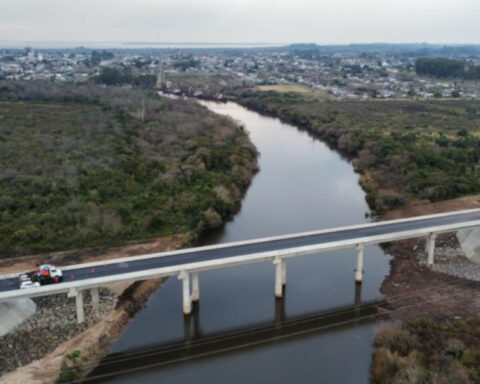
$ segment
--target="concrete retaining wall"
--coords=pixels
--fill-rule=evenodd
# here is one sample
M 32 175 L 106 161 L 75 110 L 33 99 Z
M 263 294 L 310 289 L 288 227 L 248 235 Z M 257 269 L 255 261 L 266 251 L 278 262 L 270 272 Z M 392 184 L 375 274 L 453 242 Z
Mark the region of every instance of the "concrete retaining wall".
M 36 304 L 30 299 L 18 299 L 12 300 L 6 302 L 0 303 L 0 336 L 3 336 L 20 324 L 26 319 L 33 315 L 36 311 Z

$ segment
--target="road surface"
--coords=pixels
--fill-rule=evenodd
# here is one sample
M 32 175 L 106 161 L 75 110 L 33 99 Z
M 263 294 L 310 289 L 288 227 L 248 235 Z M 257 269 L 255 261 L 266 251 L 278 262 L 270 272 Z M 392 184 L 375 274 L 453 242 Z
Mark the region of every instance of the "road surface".
M 137 260 L 133 256 L 131 261 L 103 265 L 99 267 L 81 267 L 64 271 L 64 281 L 79 280 L 108 276 L 151 269 L 180 265 L 194 262 L 214 260 L 263 252 L 287 249 L 351 239 L 368 237 L 385 234 L 393 234 L 399 232 L 471 221 L 480 220 L 480 210 L 475 212 L 462 213 L 445 216 L 425 218 L 412 221 L 400 222 L 394 222 L 378 226 L 374 223 L 370 226 L 352 229 L 347 229 L 317 234 L 308 234 L 300 236 L 270 240 L 249 244 L 233 245 L 215 249 L 203 249 L 199 247 L 197 251 L 167 256 L 159 256 L 154 258 Z M 19 289 L 18 279 L 14 278 L 0 280 L 0 291 L 7 291 Z

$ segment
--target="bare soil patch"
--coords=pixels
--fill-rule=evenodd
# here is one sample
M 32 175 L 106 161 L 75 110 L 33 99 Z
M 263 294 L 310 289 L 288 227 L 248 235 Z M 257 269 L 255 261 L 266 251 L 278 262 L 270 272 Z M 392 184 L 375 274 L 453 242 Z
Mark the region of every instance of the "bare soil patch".
M 409 206 L 405 208 L 390 211 L 381 217 L 383 219 L 388 220 L 399 219 L 423 215 L 449 212 L 459 210 L 480 208 L 480 195 L 473 195 L 454 199 L 432 203 Z

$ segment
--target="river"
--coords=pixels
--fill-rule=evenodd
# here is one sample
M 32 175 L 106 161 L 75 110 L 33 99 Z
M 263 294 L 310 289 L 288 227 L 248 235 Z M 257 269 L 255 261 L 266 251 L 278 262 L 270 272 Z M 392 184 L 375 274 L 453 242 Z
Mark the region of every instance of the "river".
M 251 264 L 200 273 L 200 303 L 191 319 L 185 319 L 182 313 L 181 282 L 172 277 L 150 300 L 147 307 L 137 315 L 127 329 L 111 348 L 111 356 L 123 356 L 125 372 L 107 381 L 113 383 L 230 383 L 273 383 L 278 384 L 323 383 L 368 384 L 374 334 L 380 320 L 362 320 L 349 310 L 341 326 L 328 323 L 307 332 L 302 328 L 292 336 L 283 338 L 280 324 L 290 319 L 324 317 L 323 312 L 339 307 L 348 307 L 380 298 L 379 287 L 389 268 L 389 258 L 377 246 L 367 246 L 365 250 L 365 274 L 361 290 L 354 283 L 356 252 L 352 249 L 305 256 L 287 260 L 287 285 L 283 301 L 274 297 L 274 266 L 270 263 Z M 259 162 L 260 171 L 255 177 L 243 200 L 241 210 L 219 230 L 206 236 L 202 242 L 214 244 L 367 222 L 365 214 L 368 210 L 363 190 L 359 186 L 359 178 L 349 162 L 307 133 L 273 118 L 262 116 L 233 103 L 202 102 L 210 110 L 242 122 L 260 153 Z M 193 348 L 190 340 L 206 340 L 215 335 L 237 335 L 242 330 L 240 339 L 249 340 L 249 332 L 266 324 L 275 324 L 268 330 L 277 329 L 276 337 L 258 338 L 239 349 L 233 348 L 233 341 L 224 343 L 223 353 L 209 354 L 207 346 L 201 358 L 178 360 L 174 363 L 155 366 L 155 359 L 148 361 L 151 368 L 130 372 L 129 357 L 147 350 L 153 351 L 187 342 L 187 348 Z

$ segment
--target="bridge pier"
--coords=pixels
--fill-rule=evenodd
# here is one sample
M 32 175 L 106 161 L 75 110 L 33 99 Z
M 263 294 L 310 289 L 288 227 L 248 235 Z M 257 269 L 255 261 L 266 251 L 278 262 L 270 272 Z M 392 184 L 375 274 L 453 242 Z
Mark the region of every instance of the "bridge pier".
M 286 284 L 286 264 L 285 260 L 279 257 L 276 257 L 273 262 L 275 266 L 275 296 L 278 298 L 282 298 L 283 294 L 283 288 Z
M 83 295 L 83 291 L 80 289 L 76 288 L 72 288 L 68 293 L 67 297 L 75 297 L 76 303 L 76 309 L 77 323 L 80 324 L 84 322 L 85 321 L 84 308 Z
M 181 271 L 178 276 L 179 279 L 182 280 L 183 302 L 183 311 L 184 315 L 190 315 L 192 310 L 192 297 L 190 293 L 190 275 L 189 273 L 185 271 Z
M 364 245 L 362 244 L 358 244 L 357 247 L 357 267 L 355 271 L 355 279 L 356 283 L 362 283 L 363 277 L 363 263 L 364 249 Z
M 97 288 L 93 288 L 90 290 L 92 307 L 93 311 L 97 312 L 99 309 L 99 291 L 98 286 Z
M 434 256 L 436 235 L 435 233 L 431 233 L 427 239 L 426 245 L 427 261 L 427 265 L 431 266 L 432 265 L 434 264 Z
M 199 300 L 199 279 L 198 272 L 193 272 L 192 275 L 192 291 L 191 300 L 194 302 L 198 302 Z

